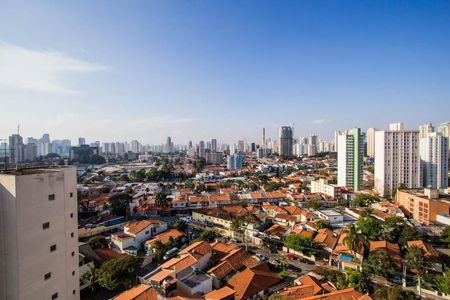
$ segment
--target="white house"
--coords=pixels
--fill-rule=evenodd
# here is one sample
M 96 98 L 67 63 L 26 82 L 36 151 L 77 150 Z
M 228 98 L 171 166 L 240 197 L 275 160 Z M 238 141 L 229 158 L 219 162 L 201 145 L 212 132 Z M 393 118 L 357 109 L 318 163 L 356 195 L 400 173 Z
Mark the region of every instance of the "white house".
M 145 219 L 147 220 L 136 221 L 128 223 L 124 225 L 124 231 L 121 233 L 111 235 L 111 241 L 114 248 L 121 252 L 126 252 L 135 255 L 141 249 L 142 243 L 156 235 L 167 230 L 167 223 L 163 221 L 159 220 L 151 219 Z
M 341 213 L 333 209 L 327 209 L 323 210 L 317 211 L 317 215 L 318 215 L 320 219 L 328 221 L 331 224 L 337 224 L 341 223 L 342 224 L 344 220 L 344 215 Z

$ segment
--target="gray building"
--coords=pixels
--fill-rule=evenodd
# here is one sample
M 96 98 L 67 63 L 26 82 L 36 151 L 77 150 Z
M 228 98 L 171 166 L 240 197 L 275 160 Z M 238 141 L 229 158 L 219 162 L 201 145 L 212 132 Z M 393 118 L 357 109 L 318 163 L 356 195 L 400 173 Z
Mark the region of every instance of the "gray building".
M 280 143 L 280 150 L 279 152 L 280 156 L 285 157 L 292 157 L 293 155 L 293 134 L 292 127 L 288 126 L 282 126 L 280 129 L 279 133 Z

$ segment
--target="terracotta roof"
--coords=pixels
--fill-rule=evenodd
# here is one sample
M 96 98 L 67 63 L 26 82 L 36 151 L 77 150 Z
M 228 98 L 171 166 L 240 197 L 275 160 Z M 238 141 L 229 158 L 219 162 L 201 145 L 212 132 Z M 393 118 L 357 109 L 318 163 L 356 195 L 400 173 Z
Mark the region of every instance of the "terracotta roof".
M 228 194 L 214 194 L 209 196 L 209 200 L 212 202 L 225 201 L 231 201 L 231 196 Z
M 197 257 L 199 255 L 201 257 L 208 253 L 212 251 L 212 248 L 208 242 L 204 241 L 198 241 L 187 247 L 178 253 L 181 255 L 188 254 L 188 253 Z
M 130 289 L 125 291 L 118 295 L 112 298 L 112 300 L 156 300 L 157 298 L 157 294 L 155 290 L 148 285 L 140 284 Z
M 275 218 L 284 220 L 289 221 L 293 221 L 294 223 L 297 219 L 293 216 L 281 213 L 278 213 L 275 217 Z
M 372 253 L 383 250 L 385 250 L 388 254 L 393 260 L 397 267 L 401 267 L 401 254 L 399 246 L 395 243 L 391 243 L 387 241 L 383 240 L 384 241 L 370 241 L 370 248 L 369 252 Z
M 169 243 L 171 237 L 175 240 L 176 240 L 184 236 L 184 233 L 181 232 L 176 229 L 171 229 L 167 231 L 155 236 L 154 238 L 145 242 L 146 244 L 150 244 L 151 245 L 157 241 L 159 240 L 163 245 L 165 245 Z
M 208 269 L 208 273 L 213 274 L 216 278 L 222 279 L 228 275 L 232 272 L 235 272 L 239 270 L 244 266 L 254 266 L 258 261 L 252 257 L 244 248 L 238 248 L 233 250 L 227 255 L 221 259 L 221 262 L 216 265 L 209 270 Z
M 304 297 L 313 296 L 314 294 L 314 287 L 309 285 L 304 285 L 306 286 L 295 286 L 289 287 L 275 294 L 276 295 L 278 295 L 282 297 L 282 299 L 289 300 L 303 299 Z
M 442 261 L 439 255 L 436 250 L 432 246 L 425 242 L 421 240 L 418 240 L 414 241 L 408 241 L 407 244 L 408 247 L 415 246 L 416 246 L 423 249 L 424 251 L 424 256 L 428 259 L 434 262 L 441 263 Z
M 333 249 L 337 241 L 337 237 L 335 237 L 333 231 L 327 228 L 321 228 L 323 229 L 319 229 L 317 234 L 313 241 L 316 243 L 322 245 L 328 248 Z
M 95 249 L 94 251 L 100 259 L 101 262 L 104 262 L 113 259 L 129 255 L 125 253 L 120 253 L 108 248 L 97 248 L 99 249 Z
M 229 297 L 232 297 L 235 293 L 236 292 L 232 289 L 226 286 L 225 286 L 221 288 L 213 291 L 204 295 L 204 299 L 207 300 L 220 300 L 225 299 Z
M 173 270 L 168 269 L 164 269 L 159 272 L 155 274 L 151 277 L 148 279 L 151 281 L 161 282 L 161 281 L 170 276 L 173 274 Z
M 245 299 L 249 298 L 258 293 L 265 290 L 282 280 L 281 276 L 277 274 L 272 272 L 267 265 L 267 263 L 264 263 L 251 268 L 249 268 L 236 274 L 229 280 L 227 284 L 233 288 L 236 292 L 235 297 L 236 300 Z
M 364 296 L 353 288 L 347 288 L 349 289 L 345 289 L 331 292 L 331 293 L 320 295 L 312 296 L 304 298 L 302 299 L 305 300 L 326 299 L 335 300 L 359 300 Z
M 264 232 L 267 234 L 272 235 L 281 236 L 287 232 L 289 228 L 288 227 L 277 224 L 275 224 L 269 228 Z
M 308 275 L 305 275 L 301 277 L 297 280 L 303 285 L 306 286 L 312 286 L 313 288 L 313 295 L 317 295 L 317 294 L 322 292 L 322 288 L 320 284 L 317 280 L 317 279 L 313 277 Z
M 222 255 L 222 256 L 227 254 L 233 250 L 240 247 L 236 244 L 231 242 L 225 243 L 218 241 L 217 241 L 210 244 L 210 245 L 215 253 L 216 251 L 216 256 L 218 255 Z
M 298 228 L 294 228 L 296 229 L 292 230 L 291 234 L 296 234 L 300 235 L 304 237 L 312 238 L 313 234 L 313 232 L 305 230 Z
M 148 227 L 153 224 L 162 224 L 166 223 L 163 221 L 152 219 L 144 219 L 146 220 L 136 221 L 130 222 L 124 225 L 124 227 L 128 228 L 127 232 L 132 234 L 136 235 L 140 232 L 144 230 Z

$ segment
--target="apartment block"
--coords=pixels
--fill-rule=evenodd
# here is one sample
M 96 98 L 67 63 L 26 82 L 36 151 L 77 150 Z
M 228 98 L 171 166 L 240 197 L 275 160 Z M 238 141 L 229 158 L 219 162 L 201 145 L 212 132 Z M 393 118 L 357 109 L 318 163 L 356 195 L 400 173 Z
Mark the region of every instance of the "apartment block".
M 5 171 L 0 173 L 0 299 L 10 300 L 47 299 L 80 299 L 79 290 L 79 264 L 77 218 L 77 202 L 76 167 L 60 167 L 58 168 L 46 168 Z
M 429 225 L 433 222 L 437 221 L 437 216 L 440 214 L 450 214 L 450 196 L 445 194 L 440 194 L 438 190 L 426 188 L 422 190 L 398 190 L 396 197 L 396 201 L 405 213 L 406 216 L 412 218 L 421 224 L 425 225 Z
M 422 188 L 422 181 L 421 166 L 419 154 L 419 131 L 403 129 L 403 124 L 400 123 L 390 124 L 391 131 L 377 131 L 375 134 L 375 173 L 374 180 L 375 190 L 382 196 L 392 196 L 398 187 L 403 186 L 410 189 Z
M 354 128 L 347 130 L 346 134 L 343 134 L 338 137 L 338 158 L 337 162 L 338 166 L 338 186 L 350 186 L 355 192 L 363 188 L 363 164 L 364 146 L 363 139 L 360 128 Z

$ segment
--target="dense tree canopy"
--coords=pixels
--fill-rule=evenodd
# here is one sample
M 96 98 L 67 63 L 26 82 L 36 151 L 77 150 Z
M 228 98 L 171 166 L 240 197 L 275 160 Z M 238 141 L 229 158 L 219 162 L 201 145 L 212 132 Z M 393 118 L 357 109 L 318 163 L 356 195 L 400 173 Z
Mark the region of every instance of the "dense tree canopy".
M 219 235 L 216 230 L 210 229 L 206 229 L 208 230 L 203 231 L 200 235 L 199 239 L 205 241 L 210 242 L 214 242 L 217 237 L 218 239 Z
M 109 290 L 114 290 L 120 287 L 129 288 L 133 281 L 136 273 L 141 260 L 133 256 L 127 256 L 122 257 L 118 258 L 107 261 L 101 265 L 99 269 L 97 269 L 96 274 L 99 284 L 103 287 Z
M 285 246 L 296 251 L 299 251 L 306 255 L 310 255 L 315 253 L 317 248 L 317 247 L 314 243 L 313 239 L 309 237 L 305 237 L 301 235 L 297 234 L 291 234 L 285 238 Z
M 394 272 L 395 266 L 394 262 L 390 255 L 384 250 L 381 250 L 370 254 L 364 264 L 364 268 L 370 273 L 386 277 L 388 274 L 392 274 Z
M 361 193 L 356 195 L 354 200 L 352 202 L 353 205 L 359 207 L 363 207 L 368 206 L 372 203 L 379 202 L 380 199 L 377 197 L 369 194 L 365 194 Z
M 356 225 L 364 236 L 366 237 L 366 241 L 369 240 L 378 240 L 381 230 L 381 228 L 380 223 L 373 218 L 369 217 L 362 217 L 357 221 Z M 367 243 L 364 244 L 367 245 Z
M 131 195 L 130 195 L 126 193 L 117 193 L 109 197 L 109 206 L 112 214 L 119 216 L 126 216 L 129 208 L 129 203 L 130 203 L 132 199 Z

